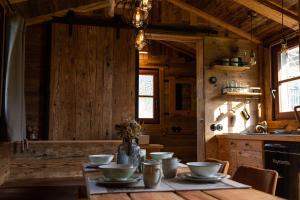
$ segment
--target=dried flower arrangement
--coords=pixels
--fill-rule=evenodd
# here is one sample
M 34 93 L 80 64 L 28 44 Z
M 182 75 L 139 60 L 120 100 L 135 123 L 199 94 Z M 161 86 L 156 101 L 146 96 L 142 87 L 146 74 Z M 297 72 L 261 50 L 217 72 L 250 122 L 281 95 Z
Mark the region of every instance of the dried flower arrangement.
M 126 141 L 135 139 L 138 140 L 138 136 L 142 134 L 142 125 L 137 122 L 138 121 L 132 120 L 126 120 L 125 122 L 118 124 L 115 127 L 118 132 L 117 132 L 120 137 L 124 140 Z

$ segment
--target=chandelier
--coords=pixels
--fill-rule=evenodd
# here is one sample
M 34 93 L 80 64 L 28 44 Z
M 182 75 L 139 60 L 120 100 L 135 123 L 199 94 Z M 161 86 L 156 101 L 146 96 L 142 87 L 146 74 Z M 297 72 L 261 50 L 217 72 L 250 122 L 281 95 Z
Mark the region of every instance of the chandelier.
M 146 44 L 145 35 L 145 28 L 147 27 L 149 20 L 149 13 L 152 7 L 152 0 L 120 0 L 116 2 L 116 7 L 118 8 L 122 8 L 122 17 L 123 21 L 129 25 L 134 27 L 136 31 L 136 38 L 135 45 L 138 50 L 140 50 L 144 48 Z

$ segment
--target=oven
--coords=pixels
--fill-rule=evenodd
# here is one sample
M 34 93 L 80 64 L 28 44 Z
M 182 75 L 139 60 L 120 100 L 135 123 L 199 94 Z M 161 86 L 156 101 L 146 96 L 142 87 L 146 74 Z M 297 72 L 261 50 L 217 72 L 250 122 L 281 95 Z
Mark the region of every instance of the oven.
M 279 177 L 276 190 L 276 195 L 290 200 L 300 200 L 300 143 L 288 142 L 271 142 L 265 144 L 264 148 L 265 154 L 265 168 L 275 170 L 279 173 Z

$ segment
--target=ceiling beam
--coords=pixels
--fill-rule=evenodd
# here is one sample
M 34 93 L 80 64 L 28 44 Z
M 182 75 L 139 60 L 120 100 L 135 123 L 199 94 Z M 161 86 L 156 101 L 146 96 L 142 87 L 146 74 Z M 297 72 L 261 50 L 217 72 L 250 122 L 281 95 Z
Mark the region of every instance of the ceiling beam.
M 282 9 L 281 4 L 278 3 L 271 0 L 260 0 L 263 2 L 269 2 L 267 3 L 271 4 L 279 9 Z M 289 7 L 283 7 L 283 10 L 286 11 L 286 12 L 296 16 L 298 16 L 298 13 L 295 11 L 289 9 L 290 5 Z
M 146 32 L 145 34 L 147 39 L 152 40 L 165 41 L 182 42 L 195 42 L 200 40 L 203 39 L 203 36 L 191 35 L 178 34 L 166 33 L 156 33 Z
M 168 47 L 176 51 L 188 56 L 192 58 L 195 58 L 196 50 L 195 48 L 194 52 L 190 52 L 192 51 L 186 49 L 180 48 L 168 42 L 164 41 L 157 41 L 162 44 L 163 44 L 163 45 Z
M 180 8 L 188 12 L 206 20 L 212 23 L 222 27 L 225 29 L 234 33 L 245 39 L 250 40 L 252 39 L 252 41 L 258 44 L 259 43 L 261 43 L 261 41 L 257 38 L 255 36 L 251 37 L 251 34 L 240 29 L 226 22 L 199 9 L 181 0 L 165 0 L 170 3 L 171 3 Z M 248 0 L 247 0 L 245 1 L 250 1 Z
M 26 19 L 26 25 L 28 26 L 44 22 L 52 20 L 53 17 L 58 17 L 66 15 L 67 12 L 71 10 L 75 12 L 88 12 L 100 9 L 106 8 L 110 6 L 110 3 L 107 1 L 102 1 L 104 0 L 100 1 L 74 7 L 67 8 L 49 13 Z
M 282 13 L 267 6 L 255 0 L 232 0 L 256 12 L 261 15 L 270 19 L 276 22 L 281 24 L 282 22 Z M 284 26 L 285 26 L 294 30 L 298 30 L 299 29 L 299 25 L 298 20 L 291 17 L 285 14 L 284 15 L 283 22 Z
M 13 4 L 24 3 L 22 2 L 26 2 L 29 0 L 9 0 L 9 3 L 13 5 Z

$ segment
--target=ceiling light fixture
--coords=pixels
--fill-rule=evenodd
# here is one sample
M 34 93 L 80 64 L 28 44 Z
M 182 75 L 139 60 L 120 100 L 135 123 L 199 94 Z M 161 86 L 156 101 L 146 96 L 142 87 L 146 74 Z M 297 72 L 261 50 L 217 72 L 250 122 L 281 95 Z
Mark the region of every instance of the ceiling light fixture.
M 146 45 L 145 30 L 148 24 L 149 18 L 149 13 L 152 7 L 152 0 L 121 0 L 117 1 L 116 6 L 117 8 L 121 5 L 123 9 L 122 16 L 123 21 L 136 29 L 136 40 L 135 45 L 138 50 L 139 50 L 143 49 Z

